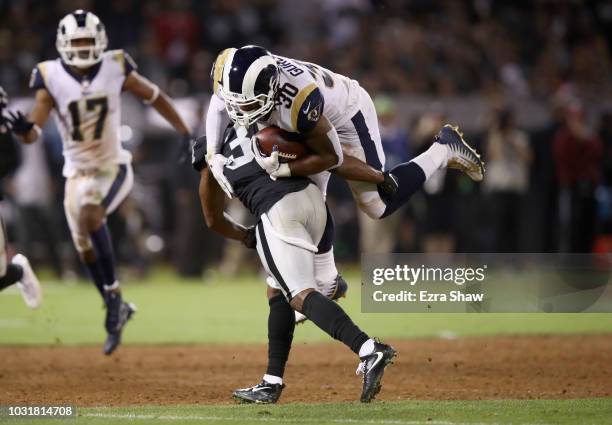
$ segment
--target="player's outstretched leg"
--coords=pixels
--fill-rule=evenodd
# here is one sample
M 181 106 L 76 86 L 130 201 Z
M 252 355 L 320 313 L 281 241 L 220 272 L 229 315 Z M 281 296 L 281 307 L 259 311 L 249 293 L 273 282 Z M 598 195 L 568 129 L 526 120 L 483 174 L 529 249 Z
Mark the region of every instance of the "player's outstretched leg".
M 16 266 L 22 269 L 21 278 L 16 283 L 24 301 L 27 306 L 32 309 L 38 308 L 42 302 L 42 290 L 39 281 L 32 268 L 27 257 L 21 254 L 18 254 L 13 257 L 11 266 Z
M 123 301 L 115 270 L 115 258 L 109 230 L 106 223 L 106 211 L 103 205 L 88 204 L 81 208 L 79 215 L 79 227 L 80 231 L 75 240 L 85 266 L 93 282 L 104 300 L 106 311 L 106 315 L 104 324 L 107 334 L 103 349 L 105 355 L 111 355 L 121 343 L 121 335 L 126 324 L 136 311 L 135 305 Z M 88 235 L 87 238 L 79 235 Z
M 102 288 L 106 307 L 105 328 L 107 332 L 107 337 L 105 341 L 103 351 L 105 355 L 109 355 L 113 353 L 121 342 L 121 337 L 123 329 L 127 322 L 136 311 L 135 305 L 123 301 L 119 287 L 119 283 L 115 274 L 115 260 L 110 233 L 106 224 L 104 222 L 100 228 L 90 234 L 91 239 L 95 252 L 95 261 L 89 264 L 89 268 L 98 268 L 101 275 L 103 284 Z
M 23 270 L 20 265 L 14 264 L 6 264 L 3 269 L 0 269 L 0 291 L 20 281 L 23 275 Z
M 268 320 L 268 366 L 261 383 L 251 387 L 235 390 L 232 395 L 237 402 L 244 403 L 273 404 L 278 401 L 284 388 L 283 379 L 285 368 L 291 347 L 295 325 L 293 318 L 293 310 L 286 299 L 279 290 L 268 288 L 268 299 L 270 309 Z
M 341 341 L 360 357 L 361 362 L 357 369 L 359 373 L 363 373 L 363 385 L 360 400 L 366 403 L 371 401 L 379 393 L 382 386 L 381 382 L 383 377 L 385 368 L 391 363 L 396 355 L 395 349 L 389 345 L 380 342 L 370 337 L 358 327 L 354 323 L 346 313 L 339 305 L 320 293 L 311 289 L 307 289 L 292 299 L 291 304 L 295 309 L 299 310 L 321 329 L 337 340 Z
M 21 254 L 17 254 L 12 260 L 12 262 L 4 267 L 4 271 L 0 276 L 0 290 L 12 285 L 16 284 L 26 305 L 30 308 L 34 309 L 39 307 L 42 302 L 42 291 L 38 280 L 27 258 Z
M 4 224 L 0 216 L 0 290 L 12 285 L 16 284 L 21 293 L 23 300 L 29 308 L 36 308 L 42 303 L 42 291 L 38 280 L 31 267 L 27 258 L 21 254 L 14 256 L 11 262 L 8 262 L 7 253 L 7 247 Z
M 400 164 L 389 171 L 385 173 L 385 183 L 378 186 L 379 192 L 386 204 L 386 208 L 381 218 L 390 215 L 407 202 L 410 197 L 438 170 L 445 167 L 457 169 L 463 172 L 475 181 L 482 181 L 485 171 L 483 162 L 477 152 L 465 142 L 463 135 L 457 128 L 446 124 L 434 138 L 432 145 L 428 150 L 407 163 Z

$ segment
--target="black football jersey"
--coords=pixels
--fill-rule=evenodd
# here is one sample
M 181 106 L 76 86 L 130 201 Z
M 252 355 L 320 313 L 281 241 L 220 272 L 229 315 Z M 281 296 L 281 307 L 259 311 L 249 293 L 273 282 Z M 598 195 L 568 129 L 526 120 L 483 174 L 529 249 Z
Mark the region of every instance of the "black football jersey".
M 267 172 L 258 165 L 251 147 L 251 137 L 257 132 L 257 128 L 254 124 L 248 131 L 246 135 L 239 135 L 232 125 L 225 130 L 221 153 L 231 161 L 224 167 L 224 174 L 232 185 L 235 194 L 246 207 L 257 217 L 266 212 L 277 202 L 287 194 L 302 190 L 312 183 L 310 179 L 303 177 L 279 178 L 273 181 Z
M 0 200 L 3 199 L 1 179 L 15 171 L 18 168 L 20 160 L 19 153 L 19 149 L 11 133 L 4 124 L 0 122 Z

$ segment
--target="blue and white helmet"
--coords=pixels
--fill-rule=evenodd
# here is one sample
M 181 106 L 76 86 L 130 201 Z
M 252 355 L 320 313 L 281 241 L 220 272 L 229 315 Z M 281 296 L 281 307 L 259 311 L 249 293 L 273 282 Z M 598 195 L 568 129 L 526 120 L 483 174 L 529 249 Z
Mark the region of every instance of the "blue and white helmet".
M 86 68 L 94 65 L 102 59 L 102 53 L 106 50 L 108 43 L 105 27 L 97 16 L 90 12 L 79 9 L 66 15 L 59 23 L 57 32 L 56 47 L 63 61 L 67 64 L 82 68 Z M 72 41 L 79 39 L 93 39 L 93 45 L 81 47 L 72 46 Z
M 276 61 L 270 52 L 260 46 L 246 46 L 241 48 L 229 51 L 223 67 L 223 72 L 220 84 L 220 93 L 223 98 L 228 114 L 233 121 L 246 127 L 261 119 L 271 112 L 274 107 L 275 97 L 279 82 L 279 69 Z

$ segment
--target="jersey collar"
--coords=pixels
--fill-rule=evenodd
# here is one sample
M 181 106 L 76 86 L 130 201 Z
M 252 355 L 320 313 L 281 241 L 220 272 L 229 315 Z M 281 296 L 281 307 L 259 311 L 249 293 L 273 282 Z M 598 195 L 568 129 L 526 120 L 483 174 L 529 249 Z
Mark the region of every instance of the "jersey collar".
M 89 68 L 87 73 L 82 75 L 73 71 L 71 67 L 62 61 L 60 61 L 62 66 L 67 73 L 78 82 L 81 83 L 87 81 L 91 82 L 96 76 L 102 64 L 102 60 Z

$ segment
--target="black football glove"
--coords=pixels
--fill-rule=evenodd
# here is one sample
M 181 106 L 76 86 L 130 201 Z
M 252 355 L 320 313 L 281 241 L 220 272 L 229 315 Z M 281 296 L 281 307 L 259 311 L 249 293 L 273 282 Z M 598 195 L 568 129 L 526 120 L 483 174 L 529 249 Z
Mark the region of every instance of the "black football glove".
M 190 152 L 191 154 L 192 137 L 189 133 L 181 136 L 180 143 L 178 161 L 181 165 L 188 163 Z
M 20 110 L 15 113 L 11 111 L 8 111 L 9 116 L 5 118 L 9 125 L 11 129 L 15 134 L 23 136 L 27 135 L 34 126 L 34 123 L 30 122 Z
M 246 228 L 246 235 L 242 242 L 247 248 L 251 249 L 255 249 L 256 247 L 257 240 L 256 239 L 255 226 L 251 226 L 251 227 Z
M 198 173 L 207 166 L 206 161 L 207 146 L 206 143 L 206 136 L 201 136 L 193 141 L 191 146 L 192 162 L 192 166 Z
M 399 188 L 397 178 L 392 174 L 388 170 L 383 173 L 384 178 L 384 182 L 377 184 L 378 191 L 382 199 L 386 202 L 390 202 L 397 193 Z

